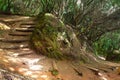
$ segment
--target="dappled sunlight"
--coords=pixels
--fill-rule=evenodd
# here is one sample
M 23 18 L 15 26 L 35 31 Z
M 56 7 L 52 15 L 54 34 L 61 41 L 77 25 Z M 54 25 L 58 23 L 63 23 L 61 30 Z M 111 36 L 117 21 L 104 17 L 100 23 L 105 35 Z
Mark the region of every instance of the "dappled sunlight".
M 23 48 L 22 50 L 27 51 L 31 50 L 28 48 Z
M 19 59 L 12 57 L 6 57 L 8 58 L 8 62 L 9 61 L 12 63 L 19 63 L 21 61 Z
M 6 63 L 10 62 L 6 59 L 4 59 L 2 60 Z
M 41 71 L 37 71 L 31 70 L 24 68 L 18 68 L 18 72 L 23 75 L 32 77 L 33 78 L 37 78 L 35 79 L 42 78 L 47 78 L 47 75 L 43 76 L 42 74 L 43 74 Z M 40 75 L 41 75 L 41 76 L 40 77 Z
M 42 70 L 43 66 L 39 65 L 32 65 L 28 67 L 30 68 L 28 69 L 33 70 Z
M 16 57 L 20 54 L 19 53 L 16 53 L 12 54 L 14 57 Z
M 38 79 L 42 80 L 40 79 L 49 80 L 47 78 L 49 77 L 46 75 L 42 75 L 46 73 L 43 73 L 44 69 L 43 71 L 44 67 L 44 66 L 39 63 L 38 65 L 38 62 L 42 59 L 40 58 L 23 58 L 7 56 L 4 55 L 4 57 L 0 58 L 2 65 L 5 65 L 6 69 L 7 69 L 13 72 L 16 72 L 22 75 L 31 77 L 32 78 Z M 18 53 L 14 54 L 14 55 L 18 55 L 16 54 Z
M 12 67 L 8 67 L 9 70 L 13 72 L 14 71 L 16 70 Z
M 7 54 L 12 57 L 18 57 L 19 53 L 17 52 L 8 51 Z M 8 57 L 8 56 L 7 55 L 7 57 Z
M 17 21 L 25 19 L 29 19 L 31 17 L 15 17 L 10 19 L 8 19 L 10 18 L 3 20 L 7 22 L 8 21 Z
M 32 71 L 28 71 L 23 74 L 27 76 L 32 74 Z
M 20 53 L 19 51 L 14 52 L 12 51 L 8 51 L 7 54 L 12 57 L 16 57 L 16 58 L 22 55 L 23 56 L 24 55 L 28 55 L 35 52 L 33 52 L 33 51 L 27 48 L 23 48 L 23 50 L 21 46 L 20 49 L 21 47 L 20 51 L 21 49 Z
M 41 58 L 36 58 L 22 57 L 18 57 L 19 53 L 15 52 L 17 53 L 11 51 L 7 52 L 12 55 L 4 55 L 4 52 L 3 54 L 1 49 L 0 60 L 0 64 L 5 66 L 2 66 L 6 69 L 7 69 L 12 72 L 16 72 L 22 75 L 26 76 L 40 80 L 43 80 L 41 79 L 45 80 L 49 80 L 48 77 L 47 73 L 50 71 L 48 71 L 44 72 L 45 68 L 45 64 L 43 67 L 43 63 L 40 63 L 41 59 L 42 60 L 44 59 L 40 57 Z M 27 51 L 28 50 L 29 52 L 29 49 L 27 49 L 29 48 L 23 49 Z
M 20 48 L 24 47 L 24 45 L 20 45 Z
M 0 30 L 9 30 L 10 28 L 10 27 L 3 23 L 0 23 Z
M 36 71 L 25 68 L 18 68 L 16 71 L 21 74 L 25 76 L 30 76 L 28 77 L 37 78 L 35 79 L 39 78 L 42 73 L 41 71 Z
M 40 76 L 38 75 L 31 75 L 32 78 L 38 78 Z
M 45 75 L 41 75 L 41 78 L 47 78 L 49 76 Z
M 42 65 L 38 64 L 38 62 L 39 62 L 41 58 L 36 58 L 38 59 L 34 58 L 21 58 L 8 56 L 2 55 L 4 56 L 0 56 L 0 64 L 4 65 L 6 69 L 7 69 L 12 72 L 16 72 L 22 75 L 27 76 L 33 78 L 37 80 L 49 80 L 47 73 L 48 72 L 42 72 L 45 70 L 41 70 L 45 67 Z
M 28 71 L 28 69 L 26 68 L 19 68 L 17 69 L 19 73 L 20 71 L 20 73 Z

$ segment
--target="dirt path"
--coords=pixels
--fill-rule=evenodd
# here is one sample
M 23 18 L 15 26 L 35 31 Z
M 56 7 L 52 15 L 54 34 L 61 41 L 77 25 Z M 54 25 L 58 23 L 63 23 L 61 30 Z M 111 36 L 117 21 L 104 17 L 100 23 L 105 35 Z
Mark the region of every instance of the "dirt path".
M 21 74 L 21 75 L 30 77 L 31 79 L 40 80 L 120 80 L 120 76 L 118 75 L 118 71 L 115 70 L 117 69 L 102 68 L 102 66 L 100 71 L 95 68 L 89 66 L 89 64 L 85 64 L 81 63 L 80 65 L 73 65 L 71 64 L 76 62 L 74 61 L 66 61 L 68 60 L 59 61 L 45 57 L 46 56 L 36 54 L 33 50 L 31 50 L 29 45 L 30 35 L 32 32 L 35 26 L 34 23 L 31 18 L 23 16 L 11 16 L 1 15 L 0 17 L 0 21 L 3 23 L 7 24 L 9 28 L 2 28 L 0 31 L 0 66 L 6 70 L 10 71 L 12 73 L 16 73 Z M 24 80 L 22 79 L 16 79 L 10 76 L 7 76 L 8 79 L 5 78 L 6 77 L 3 73 L 0 73 L 0 80 L 4 80 L 2 79 L 4 78 L 7 80 Z M 57 72 L 54 72 L 54 70 L 57 70 Z M 97 66 L 96 64 L 95 66 Z

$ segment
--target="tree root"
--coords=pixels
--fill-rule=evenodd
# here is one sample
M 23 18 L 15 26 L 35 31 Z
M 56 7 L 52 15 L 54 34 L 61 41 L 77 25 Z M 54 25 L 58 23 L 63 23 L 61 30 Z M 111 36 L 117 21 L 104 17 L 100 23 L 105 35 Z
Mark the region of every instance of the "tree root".
M 1 69 L 0 67 L 0 75 L 1 77 L 0 78 L 3 80 L 16 80 L 14 79 L 19 80 L 34 80 L 34 79 L 27 77 L 21 75 L 16 73 L 13 73 L 4 69 Z

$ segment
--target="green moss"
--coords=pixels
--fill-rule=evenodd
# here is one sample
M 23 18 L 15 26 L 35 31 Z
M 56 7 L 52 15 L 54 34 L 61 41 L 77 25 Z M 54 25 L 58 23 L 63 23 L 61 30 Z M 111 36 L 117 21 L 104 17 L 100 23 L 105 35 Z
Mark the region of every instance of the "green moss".
M 47 16 L 42 14 L 42 15 L 39 16 L 36 21 L 37 21 L 36 26 L 33 33 L 31 37 L 31 44 L 33 45 L 31 45 L 33 49 L 35 49 L 37 53 L 41 54 L 46 55 L 49 57 L 55 58 L 58 59 L 62 59 L 63 57 L 63 55 L 60 50 L 60 44 L 57 39 L 58 32 L 60 31 L 58 31 L 59 29 L 57 28 L 62 26 L 58 24 L 61 24 L 60 21 L 58 21 L 57 20 L 53 15 L 50 14 L 49 16 L 47 13 Z M 58 22 L 57 23 L 55 23 L 56 21 Z

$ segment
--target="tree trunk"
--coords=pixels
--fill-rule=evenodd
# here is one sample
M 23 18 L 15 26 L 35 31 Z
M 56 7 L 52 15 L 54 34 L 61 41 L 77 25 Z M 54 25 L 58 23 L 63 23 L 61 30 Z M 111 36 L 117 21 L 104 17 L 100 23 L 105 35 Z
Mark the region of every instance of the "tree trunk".
M 86 64 L 87 62 L 87 66 L 89 63 L 89 65 L 98 69 L 104 67 L 109 68 L 107 67 L 111 67 L 120 66 L 120 64 L 118 64 L 110 62 L 104 61 L 98 58 L 92 51 L 86 49 L 90 48 L 89 47 L 88 42 L 85 40 L 78 38 L 75 33 L 71 26 L 66 25 L 61 21 L 57 19 L 54 15 L 50 14 L 46 13 L 48 14 L 43 14 L 38 16 L 37 23 L 36 27 L 31 38 L 31 46 L 37 51 L 35 52 L 43 53 L 43 55 L 47 55 L 48 57 L 57 58 L 57 59 L 65 56 L 66 57 L 70 60 L 72 60 L 74 65 L 76 60 L 78 65 L 81 62 Z

